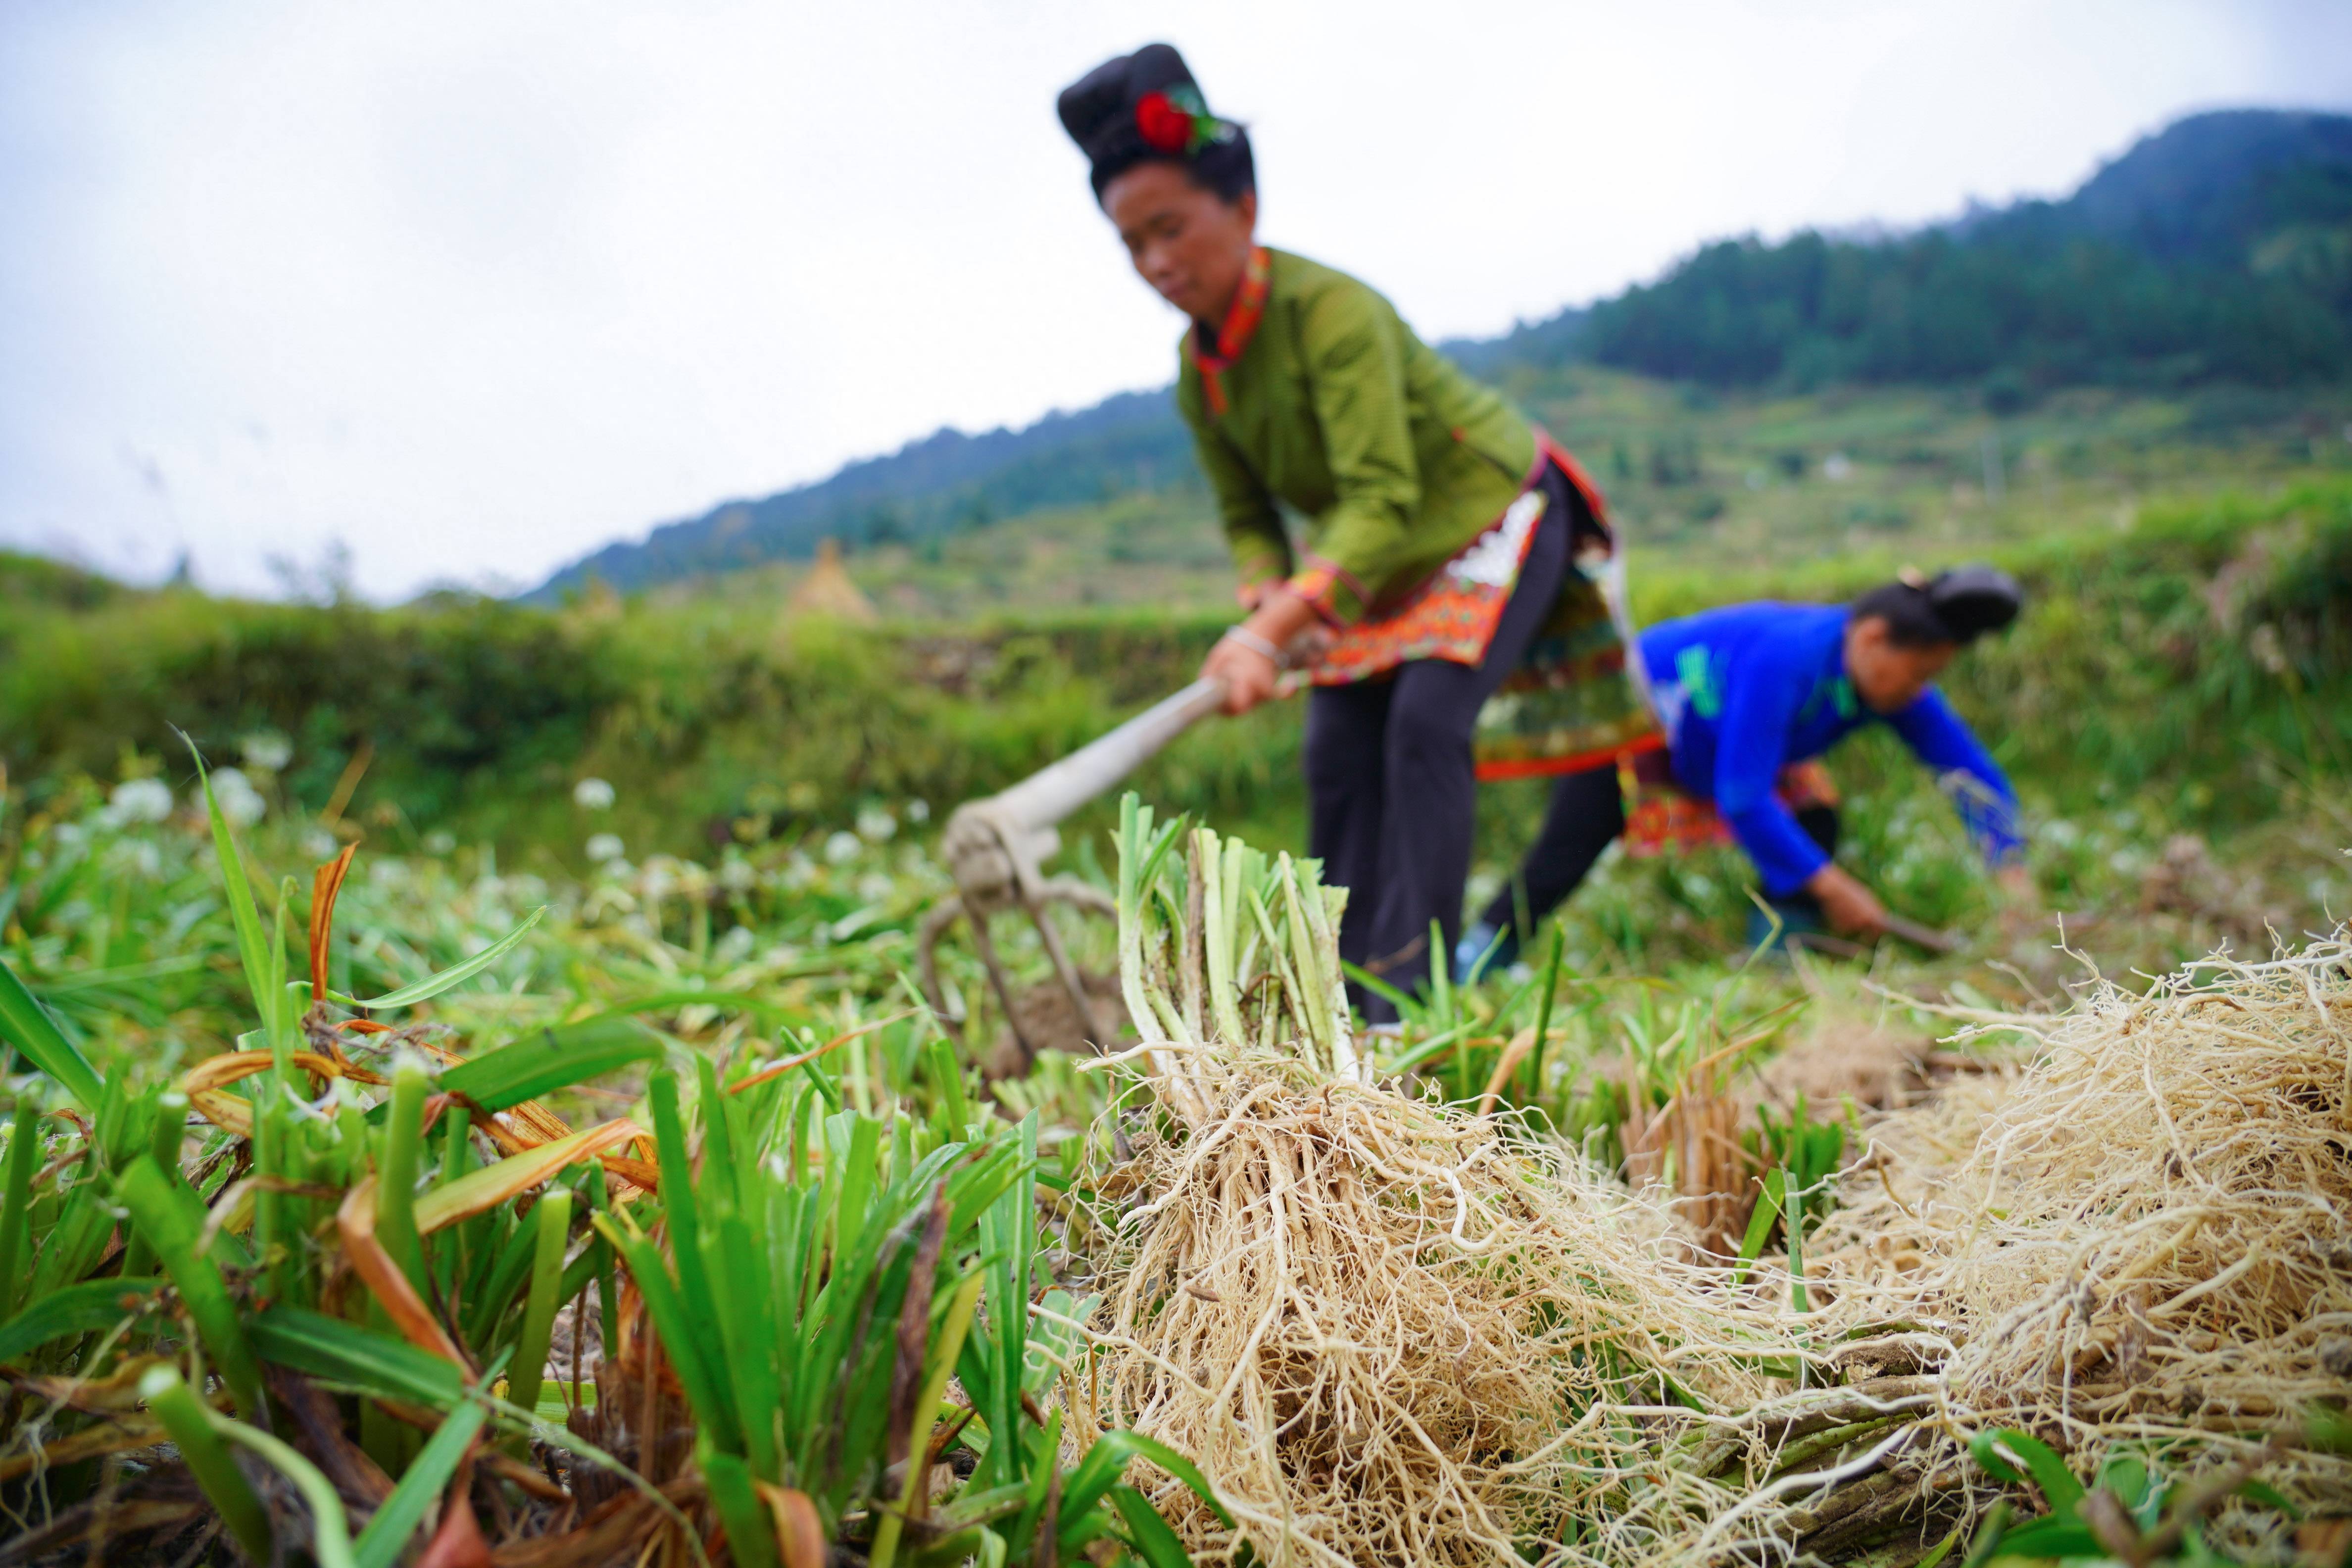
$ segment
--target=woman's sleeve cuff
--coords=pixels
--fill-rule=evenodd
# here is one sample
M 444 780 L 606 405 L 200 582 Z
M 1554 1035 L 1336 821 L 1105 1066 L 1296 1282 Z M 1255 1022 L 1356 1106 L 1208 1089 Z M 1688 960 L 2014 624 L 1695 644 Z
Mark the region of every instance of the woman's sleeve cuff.
M 1360 619 L 1369 605 L 1370 597 L 1358 579 L 1336 563 L 1318 556 L 1311 556 L 1303 569 L 1290 577 L 1286 585 L 1290 592 L 1301 599 L 1329 626 L 1342 627 Z

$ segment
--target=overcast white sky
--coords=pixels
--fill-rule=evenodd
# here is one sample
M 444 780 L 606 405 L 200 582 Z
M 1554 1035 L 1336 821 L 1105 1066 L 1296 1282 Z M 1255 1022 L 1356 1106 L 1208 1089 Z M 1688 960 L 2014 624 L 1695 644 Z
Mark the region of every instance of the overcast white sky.
M 1196 0 L 1177 8 L 1058 0 L 834 5 L 696 0 L 401 0 L 400 5 L 0 0 L 0 539 L 153 579 L 185 549 L 209 587 L 270 592 L 272 553 L 314 564 L 340 539 L 370 595 L 398 598 L 436 579 L 520 586 L 587 549 L 734 496 L 763 494 L 949 424 L 977 430 L 1168 379 L 1178 323 L 1129 271 L 1052 112 L 1057 89 L 1108 55 L 1163 37 L 1185 50 L 1215 108 L 1254 127 L 1269 239 L 1339 265 L 1390 292 L 1425 336 L 1488 333 L 1646 277 L 1706 237 L 1948 215 L 1968 199 L 2062 193 L 2144 131 L 2197 107 L 2352 105 L 2352 6 L 2338 0 L 2127 0 L 1626 5 Z

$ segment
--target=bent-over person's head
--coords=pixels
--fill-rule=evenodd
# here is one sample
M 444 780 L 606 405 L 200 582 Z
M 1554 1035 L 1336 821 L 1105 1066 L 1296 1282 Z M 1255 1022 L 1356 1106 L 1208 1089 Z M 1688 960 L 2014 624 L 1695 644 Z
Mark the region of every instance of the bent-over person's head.
M 1092 190 L 1128 247 L 1138 273 L 1170 303 L 1189 316 L 1216 327 L 1238 290 L 1253 251 L 1257 205 L 1254 160 L 1246 130 L 1211 112 L 1181 57 L 1171 46 L 1155 43 L 1102 64 L 1060 95 L 1057 109 L 1065 128 L 1089 161 Z
M 2021 610 L 2022 595 L 2013 577 L 1988 564 L 1973 563 L 1950 569 L 1930 578 L 1907 570 L 1899 580 L 1868 591 L 1851 604 L 1844 637 L 1844 667 L 1857 696 L 1873 712 L 1894 713 L 1914 703 L 1965 645 L 2011 624 Z

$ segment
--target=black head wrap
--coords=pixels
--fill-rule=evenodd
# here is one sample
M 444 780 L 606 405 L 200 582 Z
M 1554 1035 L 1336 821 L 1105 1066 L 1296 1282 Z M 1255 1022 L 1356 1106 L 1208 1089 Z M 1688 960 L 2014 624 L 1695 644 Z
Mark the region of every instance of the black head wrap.
M 1090 181 L 1098 202 L 1109 182 L 1141 163 L 1162 160 L 1185 165 L 1198 183 L 1231 203 L 1255 188 L 1254 163 L 1246 132 L 1241 126 L 1211 114 L 1182 57 L 1170 45 L 1156 43 L 1103 63 L 1060 94 L 1057 108 L 1063 125 L 1090 162 Z
M 2010 626 L 2021 611 L 2022 597 L 2020 586 L 2010 574 L 1990 565 L 1973 563 L 1940 574 L 1927 586 L 1927 600 L 1937 619 L 1953 633 L 1955 641 L 1966 643 Z
M 1877 616 L 1887 622 L 1891 637 L 1898 646 L 1965 645 L 2011 624 L 2021 612 L 2023 595 L 2012 576 L 1989 564 L 1971 563 L 1947 570 L 1931 578 L 1907 570 L 1901 580 L 1870 591 L 1853 603 L 1850 614 L 1855 619 Z

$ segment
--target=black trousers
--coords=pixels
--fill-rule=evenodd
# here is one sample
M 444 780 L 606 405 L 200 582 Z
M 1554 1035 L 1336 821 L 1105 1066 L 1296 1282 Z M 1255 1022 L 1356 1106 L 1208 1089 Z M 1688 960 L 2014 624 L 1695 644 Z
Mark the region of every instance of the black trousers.
M 1555 784 L 1543 825 L 1511 885 L 1501 889 L 1480 917 L 1497 931 L 1514 931 L 1522 944 L 1540 921 L 1575 890 L 1606 847 L 1624 831 L 1625 820 L 1617 767 L 1612 763 L 1588 771 L 1562 775 Z M 1835 807 L 1818 804 L 1797 812 L 1798 823 L 1825 853 L 1834 857 L 1841 829 Z M 1801 892 L 1787 902 L 1810 903 L 1812 896 Z
M 1547 466 L 1548 504 L 1483 661 L 1475 668 L 1436 658 L 1406 662 L 1388 679 L 1313 689 L 1307 710 L 1304 761 L 1310 804 L 1310 852 L 1323 861 L 1325 879 L 1351 890 L 1339 939 L 1342 956 L 1409 994 L 1424 983 L 1430 972 L 1432 921 L 1444 933 L 1438 952 L 1449 955 L 1458 935 L 1475 827 L 1475 799 L 1472 737 L 1479 709 L 1522 658 L 1549 614 L 1569 565 L 1574 501 L 1564 476 Z M 1357 999 L 1373 1023 L 1392 1020 L 1394 1011 L 1381 997 L 1360 993 Z

